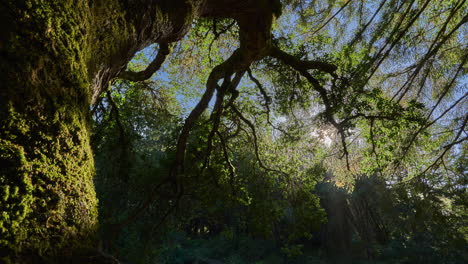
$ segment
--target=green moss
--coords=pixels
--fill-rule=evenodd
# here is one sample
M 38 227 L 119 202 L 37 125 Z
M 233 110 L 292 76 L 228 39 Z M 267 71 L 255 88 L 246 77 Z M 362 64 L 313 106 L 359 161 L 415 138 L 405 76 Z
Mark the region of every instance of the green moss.
M 62 122 L 38 120 L 29 116 L 12 123 L 12 127 L 1 126 L 6 131 L 17 131 L 9 137 L 0 141 L 0 160 L 2 167 L 0 171 L 0 190 L 2 202 L 0 206 L 0 244 L 3 250 L 8 250 L 12 252 L 20 252 L 25 247 L 47 255 L 54 255 L 61 254 L 63 249 L 75 247 L 82 243 L 91 245 L 93 234 L 96 228 L 97 206 L 92 179 L 94 172 L 93 162 L 89 145 L 86 122 L 82 121 L 81 125 L 73 124 L 66 125 Z M 23 127 L 26 122 L 30 128 L 41 128 L 39 133 L 32 130 L 17 129 L 19 125 Z M 18 131 L 31 131 L 27 133 L 18 133 Z M 17 118 L 10 116 L 9 120 Z M 28 146 L 23 148 L 27 141 Z
M 5 202 L 7 201 L 10 194 L 9 189 L 10 191 L 10 186 L 8 185 L 4 185 L 6 186 L 1 186 L 0 189 L 0 193 L 2 201 Z
M 110 0 L 83 1 L 79 0 L 6 0 L 0 7 L 0 21 L 3 27 L 0 45 L 0 53 L 8 59 L 0 60 L 0 71 L 2 83 L 6 89 L 0 89 L 0 187 L 0 253 L 0 260 L 5 262 L 28 252 L 41 256 L 73 255 L 77 248 L 92 247 L 97 226 L 97 202 L 93 185 L 94 167 L 89 141 L 89 107 L 92 94 L 90 82 L 103 66 L 118 65 L 134 52 L 139 41 L 147 43 L 136 35 L 132 14 L 124 12 L 121 6 L 124 1 Z M 168 4 L 163 10 L 155 9 L 157 23 L 153 23 L 150 32 L 177 31 L 185 25 L 190 25 L 193 15 L 179 15 L 181 10 Z M 188 3 L 183 12 L 191 12 Z M 191 1 L 193 6 L 202 2 Z
M 120 1 L 114 1 L 104 0 L 102 1 L 95 1 L 92 8 L 93 17 L 92 22 L 92 30 L 91 34 L 97 38 L 93 39 L 94 45 L 90 53 L 91 56 L 88 65 L 91 73 L 96 73 L 104 65 L 114 63 L 116 55 L 125 57 L 128 50 L 132 45 L 136 45 L 131 41 L 134 41 L 136 32 L 133 25 L 127 21 L 127 15 Z M 90 76 L 92 79 L 94 76 Z
M 88 113 L 90 96 L 88 65 L 91 55 L 90 46 L 91 40 L 90 29 L 92 13 L 86 1 L 51 1 L 31 0 L 22 5 L 14 1 L 8 1 L 5 7 L 0 8 L 0 15 L 8 15 L 10 24 L 6 35 L 7 45 L 0 45 L 0 53 L 8 55 L 9 60 L 0 61 L 0 70 L 6 89 L 0 93 L 0 187 L 0 262 L 14 261 L 25 254 L 33 254 L 38 256 L 49 256 L 72 255 L 77 248 L 94 247 L 97 224 L 97 201 L 93 187 L 94 166 L 89 141 L 89 126 Z

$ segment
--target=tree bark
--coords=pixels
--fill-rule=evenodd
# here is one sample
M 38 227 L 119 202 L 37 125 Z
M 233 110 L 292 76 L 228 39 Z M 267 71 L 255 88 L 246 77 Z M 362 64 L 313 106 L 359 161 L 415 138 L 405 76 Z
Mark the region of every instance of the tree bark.
M 183 1 L 86 1 L 79 0 L 57 1 L 12 1 L 1 3 L 0 62 L 1 85 L 0 96 L 0 225 L 0 262 L 25 263 L 48 262 L 60 262 L 65 258 L 85 261 L 87 255 L 96 259 L 89 249 L 96 248 L 97 202 L 93 186 L 94 166 L 89 143 L 89 110 L 92 103 L 126 65 L 135 52 L 154 42 L 177 40 L 185 34 L 194 14 L 194 8 Z
M 181 39 L 190 28 L 195 17 L 228 17 L 236 19 L 241 27 L 239 60 L 230 66 L 230 71 L 242 71 L 266 52 L 270 37 L 270 30 L 273 14 L 278 8 L 271 4 L 273 0 L 249 1 L 173 0 L 6 0 L 0 4 L 0 130 L 0 262 L 31 263 L 67 262 L 92 263 L 116 262 L 111 258 L 95 257 L 97 221 L 97 201 L 93 187 L 94 165 L 89 143 L 90 125 L 90 107 L 108 86 L 112 79 L 119 75 L 136 52 L 153 43 L 167 44 Z

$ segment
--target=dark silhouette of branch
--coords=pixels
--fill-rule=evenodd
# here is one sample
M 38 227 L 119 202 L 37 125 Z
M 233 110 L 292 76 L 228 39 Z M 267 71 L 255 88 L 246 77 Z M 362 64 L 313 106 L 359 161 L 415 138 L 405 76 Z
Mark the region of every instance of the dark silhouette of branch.
M 286 175 L 288 174 L 282 171 L 266 167 L 260 158 L 258 144 L 258 139 L 255 127 L 252 123 L 251 121 L 244 117 L 240 111 L 233 105 L 231 105 L 231 108 L 242 121 L 251 129 L 253 138 L 254 144 L 255 155 L 260 167 L 266 171 L 269 171 L 279 173 Z
M 165 60 L 170 52 L 170 51 L 169 47 L 167 43 L 160 43 L 158 53 L 154 60 L 151 62 L 145 70 L 138 72 L 128 71 L 124 71 L 120 73 L 119 78 L 124 79 L 131 81 L 143 81 L 149 79 L 156 71 L 160 69 Z
M 235 194 L 234 182 L 235 176 L 235 169 L 230 160 L 228 152 L 227 143 L 224 138 L 219 131 L 216 131 L 216 133 L 220 140 L 223 151 L 224 158 L 230 175 L 229 183 L 230 183 L 231 190 L 233 197 Z
M 213 22 L 213 25 L 212 32 L 214 36 L 212 40 L 209 45 L 208 50 L 208 58 L 210 62 L 210 64 L 212 63 L 211 54 L 212 46 L 217 39 L 223 34 L 227 32 L 231 27 L 235 25 L 236 21 L 235 20 L 230 23 L 229 25 L 224 28 L 219 32 L 217 30 L 217 21 L 216 18 Z M 210 32 L 208 30 L 206 35 Z
M 434 162 L 430 165 L 422 172 L 417 176 L 420 177 L 426 173 L 431 169 L 438 165 L 438 164 L 452 147 L 465 141 L 468 140 L 468 136 L 466 136 L 462 138 L 460 138 L 462 134 L 465 130 L 468 120 L 468 114 L 466 114 L 462 124 L 459 130 L 452 141 L 452 142 L 442 147 L 444 150 Z
M 458 69 L 451 81 L 446 85 L 444 90 L 442 94 L 427 116 L 425 120 L 423 125 L 421 125 L 419 129 L 414 133 L 409 142 L 405 147 L 402 154 L 401 154 L 399 159 L 394 163 L 397 168 L 401 163 L 404 158 L 408 154 L 409 150 L 421 132 L 431 126 L 439 120 L 449 112 L 457 105 L 465 99 L 468 95 L 466 92 L 462 97 L 457 100 L 449 107 L 436 118 L 429 123 L 429 120 L 434 112 L 445 96 L 448 92 L 450 87 L 452 86 L 461 70 L 463 69 L 463 66 L 466 61 L 466 56 L 464 60 L 460 65 Z
M 313 35 L 317 33 L 321 30 L 333 19 L 352 1 L 353 0 L 349 0 L 344 4 L 343 4 L 339 10 L 324 22 L 324 24 L 323 24 L 311 34 Z
M 310 69 L 318 69 L 326 72 L 331 74 L 332 76 L 336 77 L 336 74 L 334 72 L 337 67 L 331 64 L 314 61 L 303 61 L 274 47 L 270 55 L 280 60 L 284 63 L 290 66 L 299 72 L 312 86 L 319 94 L 323 103 L 325 107 L 325 114 L 326 120 L 330 123 L 337 129 L 340 136 L 341 141 L 343 149 L 343 155 L 346 159 L 347 169 L 350 170 L 349 157 L 349 153 L 347 147 L 346 140 L 346 136 L 343 122 L 338 123 L 335 119 L 333 113 L 333 106 L 327 91 L 308 71 Z
M 107 90 L 106 93 L 107 98 L 112 107 L 110 115 L 112 115 L 114 112 L 114 117 L 117 124 L 117 126 L 119 130 L 119 135 L 121 139 L 121 140 L 126 141 L 125 138 L 125 131 L 122 123 L 120 119 L 119 109 L 112 97 L 110 90 Z
M 400 16 L 400 19 L 388 37 L 385 43 L 381 48 L 374 56 L 372 60 L 372 64 L 377 61 L 369 71 L 371 73 L 367 77 L 364 83 L 367 84 L 372 77 L 383 62 L 387 58 L 390 53 L 405 35 L 413 24 L 414 24 L 422 13 L 427 7 L 432 0 L 426 0 L 426 2 L 420 7 L 416 13 L 404 27 L 403 29 L 400 29 L 407 15 L 411 13 L 411 8 L 416 0 L 412 0 L 409 4 L 407 8 L 402 16 Z M 391 46 L 387 49 L 386 49 L 389 44 Z
M 387 0 L 383 0 L 380 4 L 376 11 L 375 11 L 373 15 L 367 23 L 361 28 L 359 30 L 356 34 L 352 41 L 350 42 L 350 46 L 353 46 L 362 36 L 362 35 L 373 21 L 385 4 Z
M 272 101 L 270 95 L 269 97 L 266 91 L 258 79 L 254 77 L 250 68 L 247 71 L 249 77 L 251 81 L 255 83 L 261 94 L 264 100 L 264 106 L 266 110 L 265 112 L 267 120 L 267 123 L 273 128 L 279 131 L 285 135 L 291 138 L 293 137 L 288 133 L 288 132 L 283 129 L 279 127 L 274 125 L 271 121 L 270 117 L 271 111 L 270 107 L 271 101 Z
M 213 125 L 209 135 L 206 143 L 207 145 L 205 153 L 205 159 L 201 169 L 200 175 L 204 170 L 207 167 L 209 159 L 211 155 L 212 147 L 212 143 L 215 133 L 218 132 L 220 121 L 223 114 L 224 108 L 223 104 L 226 92 L 228 91 L 235 90 L 241 79 L 244 73 L 245 72 L 241 72 L 236 74 L 236 75 L 232 81 L 230 80 L 230 76 L 225 77 L 222 85 L 217 87 L 217 93 L 214 108 L 211 114 L 210 119 L 212 121 Z M 235 100 L 236 96 L 232 94 L 230 101 L 228 105 L 232 104 L 232 101 Z
M 333 76 L 336 76 L 334 72 L 337 70 L 337 66 L 330 63 L 325 62 L 316 60 L 301 60 L 283 51 L 276 46 L 272 46 L 270 49 L 269 55 L 277 59 L 299 71 L 304 71 L 316 69 L 330 74 Z
M 462 18 L 452 29 L 449 33 L 442 37 L 445 30 L 447 26 L 458 10 L 462 6 L 460 5 L 452 10 L 451 14 L 450 14 L 434 39 L 431 44 L 427 52 L 421 60 L 415 65 L 415 69 L 411 75 L 402 86 L 395 94 L 392 99 L 393 99 L 401 92 L 402 92 L 397 101 L 400 102 L 409 90 L 410 86 L 425 64 L 429 61 L 432 56 L 435 56 L 444 43 L 446 43 L 453 34 L 464 24 L 468 22 L 468 15 Z M 438 42 L 437 42 L 441 37 L 443 38 Z

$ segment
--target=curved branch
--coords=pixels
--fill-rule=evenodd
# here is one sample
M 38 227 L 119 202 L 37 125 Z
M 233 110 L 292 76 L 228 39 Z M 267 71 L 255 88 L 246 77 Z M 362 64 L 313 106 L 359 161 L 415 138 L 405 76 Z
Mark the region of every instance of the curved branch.
M 276 46 L 272 46 L 270 49 L 269 55 L 273 57 L 294 68 L 299 71 L 305 71 L 314 69 L 322 71 L 330 74 L 335 77 L 336 76 L 335 72 L 338 67 L 330 63 L 325 62 L 316 60 L 301 60 L 283 51 Z
M 265 101 L 265 106 L 268 110 L 268 112 L 270 112 L 269 107 L 270 102 L 271 104 L 271 98 L 267 93 L 263 87 L 258 79 L 254 77 L 250 68 L 246 70 L 248 71 L 247 72 L 249 77 L 256 85 L 263 97 Z
M 269 96 L 264 88 L 258 79 L 254 76 L 253 75 L 251 70 L 250 67 L 247 71 L 249 77 L 251 81 L 255 83 L 261 94 L 265 102 L 264 101 L 266 119 L 267 123 L 274 129 L 278 130 L 279 131 L 285 135 L 291 138 L 293 138 L 293 136 L 291 135 L 286 131 L 280 127 L 273 124 L 270 117 L 271 112 L 270 105 L 272 101 L 271 97 Z
M 179 168 L 183 170 L 183 166 L 185 158 L 186 147 L 189 134 L 196 121 L 207 107 L 217 87 L 219 88 L 218 81 L 225 77 L 224 85 L 226 90 L 231 90 L 234 85 L 237 86 L 240 80 L 243 75 L 243 71 L 241 66 L 243 62 L 242 52 L 238 49 L 225 61 L 214 68 L 211 72 L 207 80 L 205 93 L 186 119 L 178 140 L 176 150 L 176 157 L 173 170 L 171 173 L 172 177 L 176 177 L 179 172 Z M 232 82 L 227 80 L 235 71 L 237 73 Z
M 148 66 L 145 70 L 137 72 L 129 71 L 124 71 L 120 73 L 119 78 L 124 79 L 131 81 L 143 81 L 149 79 L 156 71 L 160 69 L 170 51 L 169 47 L 167 43 L 160 43 L 159 46 L 159 50 L 157 55 L 155 58 Z
M 211 64 L 212 60 L 211 57 L 211 53 L 212 47 L 214 43 L 220 36 L 228 31 L 231 27 L 235 25 L 236 21 L 235 20 L 233 21 L 223 29 L 219 32 L 217 30 L 217 23 L 216 25 L 217 20 L 216 19 L 213 21 L 213 25 L 212 32 L 214 36 L 212 40 L 209 45 L 208 50 L 208 58 Z M 210 31 L 207 31 L 207 35 L 209 32 Z
M 232 82 L 230 76 L 225 77 L 222 85 L 217 87 L 217 91 L 215 103 L 214 107 L 211 114 L 210 119 L 213 123 L 213 125 L 207 140 L 206 145 L 205 156 L 203 164 L 201 170 L 199 174 L 202 174 L 207 167 L 212 150 L 213 146 L 213 140 L 215 133 L 218 133 L 219 127 L 221 120 L 222 115 L 225 108 L 224 101 L 226 92 L 235 90 L 241 79 L 244 73 L 245 72 L 237 72 Z M 232 93 L 232 95 L 227 105 L 231 105 L 237 97 L 236 93 Z
M 319 61 L 303 61 L 283 51 L 276 47 L 272 47 L 270 55 L 280 60 L 284 63 L 290 66 L 299 72 L 302 76 L 306 78 L 307 80 L 319 94 L 325 107 L 325 116 L 327 121 L 329 122 L 337 129 L 340 136 L 343 149 L 343 156 L 345 156 L 346 160 L 347 169 L 350 170 L 349 158 L 349 154 L 346 143 L 346 137 L 345 130 L 343 127 L 343 122 L 337 122 L 333 115 L 333 106 L 328 95 L 327 90 L 307 71 L 310 69 L 316 69 L 324 71 L 331 74 L 334 78 L 337 75 L 333 72 L 336 70 L 336 66 L 331 64 Z
M 234 105 L 230 106 L 234 113 L 251 129 L 253 138 L 254 144 L 255 155 L 260 167 L 266 171 L 276 172 L 281 174 L 288 175 L 288 174 L 280 170 L 269 168 L 265 166 L 260 158 L 259 150 L 258 145 L 258 139 L 255 127 L 253 123 L 245 117 L 242 114 Z

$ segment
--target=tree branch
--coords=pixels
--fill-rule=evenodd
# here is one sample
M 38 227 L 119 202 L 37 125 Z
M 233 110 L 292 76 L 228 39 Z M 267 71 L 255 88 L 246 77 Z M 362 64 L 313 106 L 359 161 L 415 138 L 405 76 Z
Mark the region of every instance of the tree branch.
M 230 177 L 229 184 L 230 182 L 231 192 L 234 197 L 236 192 L 234 186 L 235 173 L 235 169 L 230 160 L 229 157 L 227 146 L 227 143 L 219 131 L 216 131 L 216 133 L 220 140 L 223 151 L 224 158 L 226 163 L 226 165 L 229 171 Z
M 209 159 L 211 155 L 212 147 L 212 143 L 215 133 L 217 133 L 222 115 L 225 107 L 223 104 L 226 91 L 235 90 L 235 88 L 239 83 L 244 73 L 239 71 L 231 82 L 230 76 L 225 77 L 222 85 L 217 87 L 217 92 L 215 104 L 213 110 L 209 119 L 213 122 L 213 126 L 208 137 L 207 141 L 207 145 L 205 153 L 205 159 L 200 173 L 203 173 L 204 169 L 207 167 Z M 228 103 L 229 106 L 232 102 L 236 97 L 234 93 Z
M 258 140 L 256 131 L 255 127 L 252 122 L 245 118 L 239 110 L 233 105 L 231 105 L 231 108 L 242 121 L 249 126 L 249 127 L 252 131 L 252 134 L 254 142 L 255 155 L 260 167 L 266 171 L 269 171 L 283 174 L 287 175 L 288 174 L 282 171 L 266 167 L 260 158 L 258 144 Z
M 270 96 L 267 93 L 258 79 L 254 77 L 250 68 L 247 71 L 249 77 L 251 81 L 255 83 L 261 94 L 264 100 L 264 104 L 266 111 L 265 115 L 266 113 L 267 122 L 271 127 L 279 131 L 285 135 L 291 138 L 294 138 L 288 132 L 281 128 L 275 125 L 271 122 L 270 115 L 271 111 L 270 106 L 272 100 Z
M 330 74 L 335 77 L 336 76 L 335 71 L 337 70 L 337 66 L 326 62 L 315 60 L 301 60 L 283 51 L 276 46 L 272 45 L 268 54 L 273 57 L 294 68 L 299 71 L 305 71 L 314 69 L 322 71 Z
M 290 66 L 299 72 L 302 76 L 306 78 L 307 80 L 319 94 L 325 107 L 325 116 L 328 122 L 329 122 L 337 129 L 340 136 L 343 149 L 343 155 L 346 159 L 347 169 L 350 170 L 349 158 L 349 154 L 346 143 L 346 136 L 345 131 L 343 127 L 343 122 L 337 122 L 333 115 L 333 106 L 328 95 L 327 90 L 307 71 L 310 69 L 316 69 L 321 70 L 330 74 L 334 77 L 337 77 L 334 72 L 337 68 L 334 65 L 323 62 L 317 61 L 303 61 L 283 51 L 276 47 L 272 47 L 271 50 L 270 55 L 280 60 L 284 63 Z
M 160 43 L 159 46 L 159 50 L 157 55 L 155 58 L 148 66 L 145 70 L 138 72 L 128 71 L 124 71 L 120 73 L 119 78 L 124 79 L 131 81 L 143 81 L 149 79 L 156 71 L 160 69 L 170 51 L 169 47 L 167 43 Z
M 325 23 L 313 32 L 312 35 L 316 34 L 317 33 L 321 30 L 333 19 L 352 1 L 353 0 L 349 0 L 344 4 L 343 4 L 339 10 L 325 21 Z
M 115 120 L 117 124 L 119 131 L 119 135 L 122 141 L 125 141 L 125 133 L 123 125 L 120 119 L 119 109 L 112 97 L 110 90 L 107 90 L 106 93 L 107 98 L 112 107 L 110 116 L 113 112 L 114 114 Z
M 447 152 L 451 150 L 454 145 L 460 144 L 465 141 L 468 140 L 468 136 L 466 136 L 460 139 L 461 136 L 465 129 L 468 122 L 468 114 L 466 114 L 462 124 L 459 130 L 452 141 L 452 142 L 446 145 L 442 146 L 444 150 L 434 162 L 430 165 L 421 173 L 417 176 L 421 176 L 428 172 L 431 168 L 435 168 L 434 167 L 439 165 L 438 163 L 440 162 L 447 153 Z

